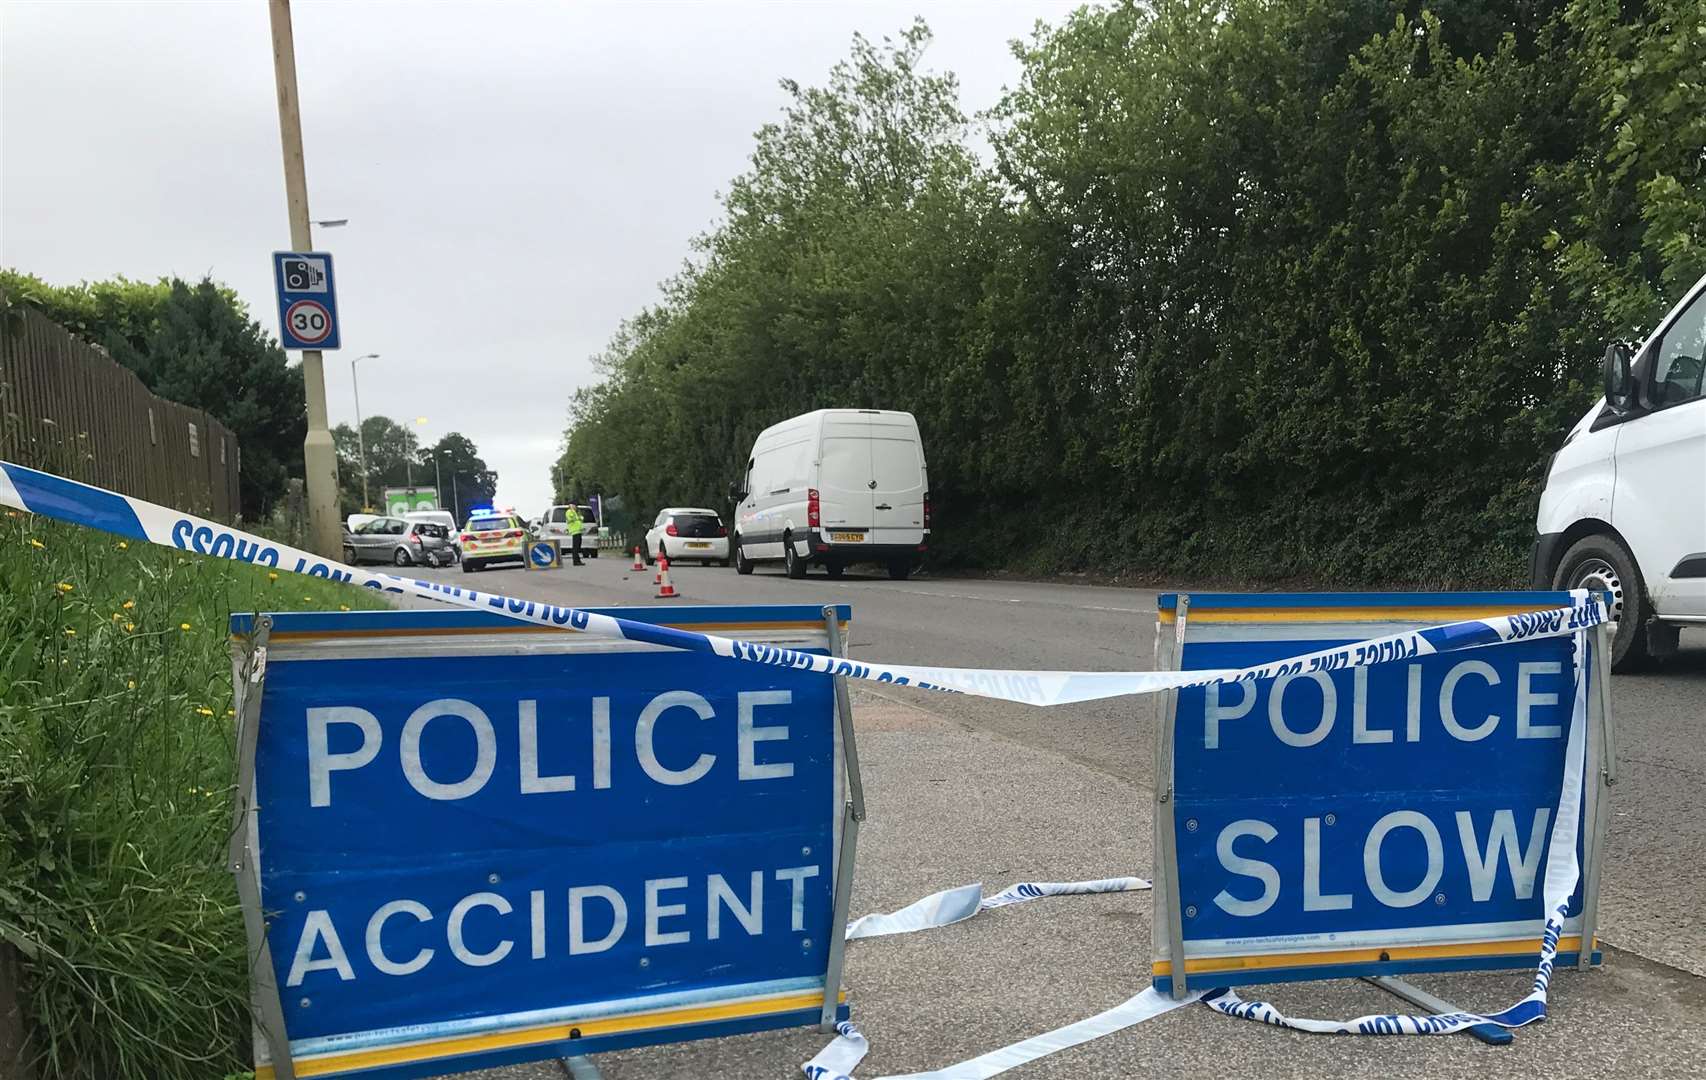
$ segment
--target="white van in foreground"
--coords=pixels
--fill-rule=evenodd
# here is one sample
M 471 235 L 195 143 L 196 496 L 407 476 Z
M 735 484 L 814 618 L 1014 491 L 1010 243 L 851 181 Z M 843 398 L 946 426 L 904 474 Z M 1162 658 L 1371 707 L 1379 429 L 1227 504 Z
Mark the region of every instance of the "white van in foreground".
M 1610 591 L 1614 600 L 1615 633 L 1612 656 L 1615 669 L 1626 670 L 1675 650 L 1681 625 L 1706 625 L 1706 390 L 1706 277 L 1692 287 L 1636 352 L 1616 343 L 1606 350 L 1604 369 L 1605 396 L 1573 428 L 1550 463 L 1539 507 L 1532 569 L 1535 588 L 1592 588 Z
M 885 565 L 891 578 L 906 579 L 926 550 L 930 519 L 927 473 L 917 422 L 909 412 L 835 409 L 815 411 L 774 425 L 758 435 L 742 479 L 731 485 L 730 497 L 737 503 L 732 553 L 738 573 L 749 574 L 757 561 L 782 560 L 789 578 L 803 578 L 810 563 L 823 563 L 831 577 L 839 577 L 850 562 L 875 562 Z

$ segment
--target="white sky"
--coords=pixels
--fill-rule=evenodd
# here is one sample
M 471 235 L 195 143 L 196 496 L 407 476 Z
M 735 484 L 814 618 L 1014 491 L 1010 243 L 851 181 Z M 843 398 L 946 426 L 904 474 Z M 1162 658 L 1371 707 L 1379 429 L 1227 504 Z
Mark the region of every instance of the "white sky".
M 959 2 L 452 3 L 296 2 L 294 20 L 312 217 L 351 219 L 347 228 L 315 231 L 316 246 L 335 255 L 344 350 L 326 355 L 331 423 L 354 420 L 349 357 L 380 353 L 362 364 L 364 413 L 426 418 L 425 440 L 460 429 L 500 474 L 499 500 L 531 515 L 544 507 L 569 398 L 620 321 L 650 303 L 718 213 L 717 195 L 746 165 L 756 127 L 780 114 L 779 77 L 819 84 L 858 30 L 879 39 L 924 14 L 936 35 L 926 65 L 958 73 L 967 112 L 989 107 L 1019 72 L 1006 44 L 1042 19 L 1056 23 L 1077 4 L 1034 0 Z M 0 263 L 59 284 L 123 275 L 139 279 L 210 274 L 236 288 L 260 323 L 277 335 L 268 253 L 289 247 L 266 3 L 0 1 Z

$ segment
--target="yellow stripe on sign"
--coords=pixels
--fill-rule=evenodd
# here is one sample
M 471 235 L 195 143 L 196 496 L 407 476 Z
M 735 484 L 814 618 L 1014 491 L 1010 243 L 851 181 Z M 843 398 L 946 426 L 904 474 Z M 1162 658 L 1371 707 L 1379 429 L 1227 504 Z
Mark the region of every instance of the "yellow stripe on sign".
M 1414 622 L 1427 625 L 1540 611 L 1554 610 L 1557 605 L 1536 603 L 1494 607 L 1355 607 L 1333 608 L 1254 608 L 1190 609 L 1188 618 L 1190 623 L 1261 623 L 1265 624 L 1363 622 Z M 1176 610 L 1160 610 L 1158 614 L 1159 621 L 1168 625 L 1176 622 Z
M 1320 952 L 1301 952 L 1232 957 L 1210 957 L 1188 958 L 1186 962 L 1187 977 L 1203 974 L 1254 972 L 1284 968 L 1327 966 L 1424 959 L 1502 957 L 1528 954 L 1539 957 L 1540 938 L 1522 940 L 1355 949 Z M 1580 935 L 1560 937 L 1558 952 L 1578 952 L 1581 942 Z M 1152 976 L 1171 976 L 1173 967 L 1169 960 L 1157 960 L 1152 963 Z
M 573 1031 L 577 1038 L 651 1030 L 770 1015 L 822 1007 L 823 993 L 809 992 L 780 997 L 637 1013 L 463 1036 L 453 1036 L 412 1043 L 300 1058 L 294 1062 L 296 1077 L 328 1076 L 378 1067 L 418 1063 L 487 1051 L 510 1049 L 569 1040 Z M 276 1070 L 270 1065 L 259 1065 L 255 1071 L 256 1080 L 274 1080 Z M 847 994 L 842 990 L 837 999 L 844 1004 Z

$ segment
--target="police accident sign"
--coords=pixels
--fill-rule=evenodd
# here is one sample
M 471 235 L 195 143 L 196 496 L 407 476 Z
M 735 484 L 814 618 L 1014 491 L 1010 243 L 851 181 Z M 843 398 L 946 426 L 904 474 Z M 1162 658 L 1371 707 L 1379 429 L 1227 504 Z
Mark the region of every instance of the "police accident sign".
M 448 610 L 272 615 L 254 756 L 254 843 L 274 979 L 297 1075 L 414 1076 L 820 1021 L 830 952 L 844 782 L 830 680 L 811 673 L 519 624 L 494 614 Z M 624 616 L 820 652 L 827 646 L 821 607 L 623 609 Z M 256 1046 L 261 1078 L 275 1075 L 265 1045 Z M 250 617 L 236 617 L 233 633 L 247 634 Z
M 1158 870 L 1155 928 L 1154 982 L 1165 992 L 1174 989 L 1173 903 L 1191 989 L 1264 982 L 1430 971 L 1533 967 L 1546 914 L 1541 887 L 1566 767 L 1566 744 L 1576 691 L 1572 637 L 1539 637 L 1441 654 L 1381 657 L 1369 666 L 1298 670 L 1267 679 L 1182 689 L 1172 707 L 1171 811 L 1156 814 L 1157 850 L 1165 855 L 1169 831 L 1177 861 Z M 1177 596 L 1160 598 L 1162 655 L 1183 671 L 1248 666 L 1453 619 L 1540 612 L 1570 598 L 1556 593 L 1191 595 L 1181 616 Z M 1583 890 L 1578 886 L 1565 916 L 1557 963 L 1576 963 L 1581 946 Z M 1586 882 L 1597 873 L 1597 852 L 1577 849 Z M 1597 692 L 1588 694 L 1588 730 L 1603 721 Z M 1584 657 L 1593 691 L 1597 671 Z

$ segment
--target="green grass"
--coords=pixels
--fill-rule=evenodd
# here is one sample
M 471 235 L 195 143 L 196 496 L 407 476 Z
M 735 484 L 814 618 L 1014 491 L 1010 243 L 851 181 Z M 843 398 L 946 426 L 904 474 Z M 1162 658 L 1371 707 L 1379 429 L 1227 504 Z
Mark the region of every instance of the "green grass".
M 227 618 L 232 611 L 368 608 L 385 606 L 368 590 L 191 555 L 5 511 L 0 513 L 0 939 L 21 952 L 26 1054 L 40 1080 L 125 1077 L 202 1080 L 247 1069 L 250 1037 L 243 922 L 225 860 L 234 772 L 234 737 Z

